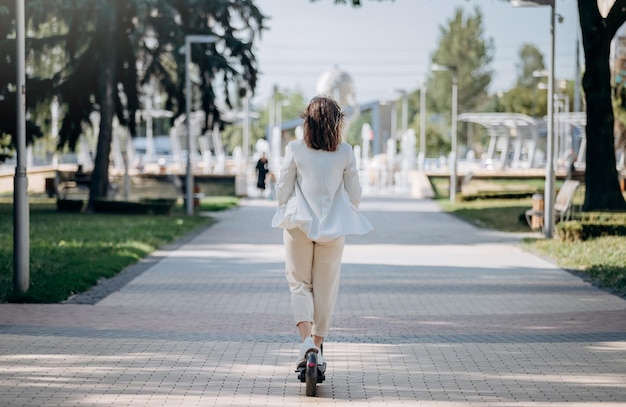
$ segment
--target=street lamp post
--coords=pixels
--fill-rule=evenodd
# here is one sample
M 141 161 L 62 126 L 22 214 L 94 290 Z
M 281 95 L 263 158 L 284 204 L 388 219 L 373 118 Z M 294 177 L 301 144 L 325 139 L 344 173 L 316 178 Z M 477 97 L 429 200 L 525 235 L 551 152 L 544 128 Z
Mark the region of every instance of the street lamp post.
M 418 160 L 418 166 L 420 170 L 424 170 L 425 166 L 426 142 L 426 102 L 426 84 L 427 83 L 423 82 L 420 91 L 420 148 Z
M 25 72 L 25 15 L 24 0 L 16 0 L 16 60 L 17 70 L 16 93 L 17 105 L 16 146 L 17 160 L 14 179 L 14 251 L 14 289 L 18 292 L 22 293 L 27 291 L 29 286 L 29 253 L 30 249 L 29 232 L 29 219 L 28 180 L 26 164 L 26 138 L 25 129 L 26 95 Z
M 546 238 L 552 238 L 555 226 L 554 212 L 555 190 L 555 167 L 554 152 L 555 148 L 554 137 L 554 87 L 555 65 L 555 27 L 556 13 L 554 0 L 511 0 L 511 5 L 515 7 L 534 6 L 551 6 L 550 33 L 550 67 L 548 77 L 548 106 L 547 153 L 545 183 L 545 187 L 544 234 Z
M 456 199 L 457 177 L 457 120 L 458 90 L 458 71 L 457 66 L 432 64 L 432 71 L 450 71 L 452 74 L 452 104 L 451 143 L 450 166 L 450 201 L 455 203 Z
M 396 89 L 396 92 L 400 95 L 401 99 L 401 120 L 402 136 L 406 133 L 408 129 L 408 95 L 406 91 L 401 89 Z
M 206 35 L 189 35 L 185 37 L 185 63 L 186 85 L 186 107 L 187 141 L 188 153 L 187 153 L 186 176 L 186 180 L 185 184 L 186 190 L 186 213 L 189 215 L 193 214 L 194 210 L 193 203 L 193 197 L 194 193 L 193 188 L 192 154 L 195 150 L 195 146 L 192 144 L 191 129 L 191 106 L 192 100 L 191 95 L 192 91 L 189 70 L 191 62 L 191 43 L 213 43 L 217 41 L 217 37 Z
M 245 164 L 245 168 L 247 169 L 248 160 L 250 144 L 250 98 L 247 88 L 244 98 L 244 123 L 243 130 L 243 160 Z
M 272 172 L 277 173 L 280 171 L 280 160 L 282 152 L 282 126 L 283 128 L 282 107 L 291 105 L 289 100 L 280 99 L 275 102 L 276 121 L 275 126 L 272 130 L 270 136 L 270 147 L 271 155 L 270 166 Z

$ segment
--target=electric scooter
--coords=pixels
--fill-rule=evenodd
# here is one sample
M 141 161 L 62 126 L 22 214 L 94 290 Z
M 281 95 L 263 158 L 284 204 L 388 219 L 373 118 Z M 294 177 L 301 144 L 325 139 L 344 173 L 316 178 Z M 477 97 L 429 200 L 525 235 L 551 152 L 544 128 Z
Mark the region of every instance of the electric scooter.
M 316 352 L 311 351 L 306 354 L 304 363 L 302 363 L 297 367 L 298 379 L 302 382 L 306 383 L 306 396 L 316 396 L 318 383 L 322 383 L 325 379 L 326 363 L 318 364 L 318 356 Z

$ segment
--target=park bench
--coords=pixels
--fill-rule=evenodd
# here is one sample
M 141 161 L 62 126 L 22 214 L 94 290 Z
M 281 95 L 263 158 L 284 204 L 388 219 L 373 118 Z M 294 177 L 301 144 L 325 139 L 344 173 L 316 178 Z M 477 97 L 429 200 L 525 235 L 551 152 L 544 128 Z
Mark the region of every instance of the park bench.
M 46 179 L 46 191 L 49 197 L 57 196 L 60 199 L 66 199 L 71 192 L 75 190 L 88 193 L 91 181 L 91 174 L 87 173 L 80 173 L 76 171 L 60 171 L 56 170 L 54 178 Z
M 571 219 L 573 199 L 576 191 L 580 185 L 580 181 L 574 180 L 566 180 L 561 187 L 555 199 L 554 205 L 555 217 L 556 223 Z M 539 207 L 534 206 L 525 212 L 526 219 L 530 228 L 533 229 L 538 229 L 542 227 L 544 215 L 543 198 L 540 203 Z

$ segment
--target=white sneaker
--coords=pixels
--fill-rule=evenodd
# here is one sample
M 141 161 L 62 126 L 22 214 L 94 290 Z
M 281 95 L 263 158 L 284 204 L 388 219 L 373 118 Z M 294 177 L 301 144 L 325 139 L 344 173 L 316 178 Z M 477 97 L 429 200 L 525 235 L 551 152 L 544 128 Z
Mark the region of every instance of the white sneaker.
M 304 340 L 300 346 L 298 361 L 298 366 L 299 366 L 306 362 L 306 355 L 310 352 L 314 352 L 318 354 L 318 361 L 321 354 L 317 347 L 314 343 L 312 338 L 309 337 Z

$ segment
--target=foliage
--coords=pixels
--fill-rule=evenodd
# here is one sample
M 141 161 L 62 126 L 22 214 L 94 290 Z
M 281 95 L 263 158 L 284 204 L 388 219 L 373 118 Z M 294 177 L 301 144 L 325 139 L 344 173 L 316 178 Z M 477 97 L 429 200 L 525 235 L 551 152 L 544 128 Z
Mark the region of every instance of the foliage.
M 74 213 L 61 213 L 55 210 L 54 200 L 30 197 L 31 221 L 30 229 L 31 263 L 30 267 L 31 285 L 25 296 L 13 293 L 11 280 L 12 272 L 12 200 L 0 198 L 0 303 L 9 300 L 17 302 L 59 302 L 76 293 L 86 291 L 101 279 L 114 276 L 126 266 L 136 262 L 164 244 L 212 223 L 212 218 L 204 216 L 186 216 L 184 208 L 179 203 L 171 216 L 117 215 Z M 213 212 L 235 207 L 240 201 L 234 197 L 203 197 L 201 201 L 199 210 L 203 212 Z
M 487 90 L 492 78 L 492 72 L 489 67 L 493 57 L 493 40 L 483 38 L 484 32 L 481 10 L 476 6 L 473 13 L 465 17 L 463 8 L 459 7 L 452 18 L 444 25 L 440 26 L 440 36 L 437 49 L 432 56 L 432 62 L 437 64 L 456 68 L 458 73 L 458 96 L 457 101 L 459 113 L 481 111 L 487 104 L 489 100 Z M 451 84 L 452 80 L 450 72 L 431 72 L 427 80 L 427 109 L 435 121 L 437 117 L 446 118 L 440 121 L 438 126 L 431 122 L 435 129 L 440 133 L 436 138 L 450 141 L 450 136 L 444 136 L 451 120 L 451 109 L 452 105 Z M 443 141 L 437 141 L 437 145 L 444 145 Z
M 626 0 L 614 0 L 606 16 L 602 16 L 596 1 L 578 0 L 578 6 L 582 40 L 585 56 L 585 66 L 583 84 L 587 115 L 586 138 L 587 142 L 585 182 L 588 186 L 583 207 L 584 211 L 603 210 L 622 210 L 626 208 L 626 203 L 619 191 L 618 176 L 616 169 L 614 137 L 614 113 L 611 104 L 611 91 L 609 61 L 611 42 L 616 32 L 626 20 Z M 506 111 L 525 112 L 535 116 L 544 111 L 539 104 L 535 104 L 535 91 L 529 92 L 530 82 L 520 81 L 517 87 L 501 99 L 498 95 L 485 99 L 485 106 L 491 111 L 502 112 Z M 521 77 L 529 79 L 528 74 L 534 68 L 533 61 L 538 62 L 538 54 L 531 49 L 521 49 Z M 450 105 L 442 87 L 433 88 L 432 77 L 427 88 L 444 93 L 439 97 L 431 98 L 430 107 L 436 112 L 441 111 Z M 618 126 L 618 148 L 626 149 L 626 130 L 622 120 L 617 121 L 623 125 Z M 444 65 L 457 65 L 458 61 L 433 58 L 434 62 Z M 438 53 L 448 53 L 452 44 L 445 46 L 439 46 Z M 573 89 L 568 82 L 566 92 L 573 102 Z M 459 112 L 463 112 L 465 107 L 461 100 L 464 95 L 459 95 Z M 352 5 L 360 5 L 360 0 L 352 0 Z M 349 1 L 336 0 L 335 3 L 345 3 Z M 459 89 L 469 89 L 463 85 Z
M 547 78 L 540 76 L 535 76 L 534 72 L 541 71 L 545 71 L 545 68 L 543 56 L 535 46 L 526 43 L 520 50 L 519 55 L 519 61 L 517 65 L 518 75 L 515 87 L 502 94 L 499 103 L 500 111 L 525 114 L 534 117 L 544 117 L 547 113 Z M 574 81 L 558 80 L 555 84 L 555 91 L 567 100 L 569 104 L 566 111 L 572 111 L 572 106 L 574 99 Z M 538 89 L 543 85 L 543 89 Z
M 524 246 L 527 250 L 555 259 L 559 267 L 577 270 L 601 287 L 608 288 L 617 293 L 622 295 L 626 294 L 626 237 L 620 236 L 607 236 L 583 241 L 579 240 L 570 242 L 553 239 L 525 239 Z
M 74 294 L 87 290 L 102 278 L 112 277 L 125 267 L 137 261 L 162 245 L 197 228 L 210 222 L 210 218 L 195 216 L 102 215 L 78 213 L 59 213 L 50 199 L 30 202 L 30 287 L 26 295 L 19 295 L 13 292 L 11 279 L 13 266 L 12 246 L 12 203 L 4 201 L 0 206 L 0 301 L 39 302 L 60 302 Z
M 569 241 L 585 240 L 605 236 L 626 236 L 626 223 L 624 220 L 614 219 L 616 220 L 602 221 L 589 221 L 591 220 L 581 221 L 577 220 L 559 223 L 556 228 L 559 236 L 562 240 Z
M 583 241 L 562 241 L 554 239 L 525 239 L 523 245 L 526 250 L 554 259 L 560 267 L 577 270 L 600 286 L 609 288 L 619 294 L 626 295 L 626 236 L 606 236 Z M 528 226 L 520 220 L 519 215 L 520 211 L 528 207 L 525 203 L 530 201 L 492 200 L 475 202 L 461 202 L 453 204 L 448 201 L 441 201 L 442 207 L 453 214 L 477 226 L 512 232 L 521 232 L 528 231 Z
M 15 13 L 15 1 L 0 0 L 0 54 L 2 57 L 0 60 L 0 111 L 5 118 L 13 118 L 17 116 L 16 73 L 15 57 L 16 51 L 15 41 L 6 40 L 6 38 L 15 37 L 15 29 L 12 18 Z M 13 148 L 14 141 L 12 135 L 17 132 L 16 124 L 16 120 L 0 120 L 0 162 L 3 162 L 7 157 L 11 157 Z M 36 127 L 32 120 L 27 119 L 26 126 L 26 134 L 27 142 L 31 142 L 35 137 L 41 137 L 42 133 Z M 27 97 L 26 102 L 30 102 Z
M 487 101 L 487 89 L 492 79 L 493 74 L 489 67 L 493 57 L 493 40 L 483 38 L 484 32 L 482 12 L 476 7 L 473 14 L 465 16 L 463 8 L 459 7 L 452 18 L 444 25 L 440 26 L 440 36 L 437 48 L 432 57 L 433 63 L 441 65 L 456 67 L 458 71 L 458 112 L 479 111 L 481 106 Z M 432 72 L 428 79 L 428 96 L 429 106 L 436 112 L 451 112 L 451 80 L 450 73 Z
M 523 199 L 531 197 L 538 192 L 535 188 L 523 191 L 481 191 L 471 194 L 467 194 L 463 193 L 460 198 L 462 202 L 463 201 L 485 200 L 488 199 Z
M 116 47 L 116 81 L 120 86 L 118 95 L 114 95 L 117 119 L 133 131 L 133 114 L 139 107 L 138 87 L 154 77 L 162 89 L 166 90 L 164 107 L 174 109 L 179 115 L 184 109 L 184 55 L 182 48 L 186 34 L 219 36 L 216 44 L 193 46 L 194 61 L 198 68 L 199 102 L 213 121 L 220 123 L 220 112 L 216 104 L 218 96 L 215 83 L 221 81 L 223 85 L 223 102 L 230 105 L 230 83 L 244 83 L 254 90 L 257 73 L 251 42 L 263 27 L 264 17 L 251 1 L 199 2 L 194 6 L 193 13 L 184 4 L 173 0 L 165 1 L 135 0 L 119 4 L 113 0 L 44 2 L 35 0 L 27 0 L 29 26 L 36 30 L 35 37 L 29 39 L 29 67 L 34 73 L 31 79 L 33 99 L 57 94 L 67 110 L 61 132 L 61 144 L 73 147 L 81 133 L 80 123 L 90 124 L 88 114 L 99 109 L 97 97 L 99 77 L 104 55 L 102 49 L 106 44 Z M 117 28 L 112 38 L 103 38 L 102 24 L 109 22 L 106 18 L 112 18 Z M 8 38 L 13 34 L 11 20 L 7 19 L 0 37 Z M 5 83 L 13 83 L 14 78 L 3 71 L 0 76 Z M 14 41 L 5 40 L 3 44 L 14 48 Z M 9 0 L 0 0 L 11 8 Z M 201 53 L 210 57 L 198 58 Z
M 199 211 L 204 212 L 213 212 L 220 211 L 235 207 L 239 204 L 239 198 L 233 197 L 218 197 L 205 197 L 201 198 L 200 202 Z
M 524 44 L 519 51 L 519 61 L 517 64 L 517 86 L 529 89 L 536 88 L 541 80 L 540 77 L 535 76 L 535 72 L 545 70 L 544 58 L 539 49 L 533 45 L 529 44 Z
M 502 112 L 518 113 L 525 114 L 532 117 L 544 117 L 547 110 L 547 102 L 546 91 L 535 88 L 529 88 L 517 86 L 503 93 L 503 94 L 499 102 Z
M 189 72 L 195 87 L 193 104 L 206 113 L 204 129 L 212 128 L 214 123 L 223 127 L 222 106 L 231 106 L 232 84 L 255 91 L 257 76 L 257 65 L 253 51 L 254 38 L 264 29 L 265 18 L 251 0 L 197 1 L 192 5 L 175 0 L 57 0 L 53 1 L 27 0 L 29 26 L 40 32 L 40 28 L 51 22 L 58 22 L 59 32 L 45 31 L 43 38 L 29 39 L 29 50 L 34 61 L 51 49 L 65 50 L 62 67 L 49 76 L 45 69 L 38 69 L 28 81 L 28 100 L 49 103 L 54 96 L 58 97 L 63 113 L 59 145 L 74 148 L 86 125 L 90 125 L 92 112 L 99 112 L 99 136 L 90 192 L 90 204 L 95 198 L 105 196 L 108 188 L 108 169 L 114 119 L 135 134 L 135 114 L 140 108 L 140 87 L 153 80 L 165 96 L 164 108 L 179 114 L 185 111 L 185 56 L 181 49 L 188 35 L 212 35 L 218 40 L 209 44 L 191 44 L 191 58 L 195 65 Z M 9 56 L 0 70 L 0 83 L 6 83 L 4 101 L 10 103 L 15 91 L 12 66 L 16 63 Z M 0 45 L 4 47 L 14 46 L 11 16 L 0 16 L 0 38 L 6 38 Z M 0 0 L 0 5 L 11 9 L 10 0 Z M 15 134 L 14 129 L 4 127 L 0 132 Z
M 489 199 L 458 202 L 453 203 L 447 200 L 439 201 L 442 208 L 448 212 L 479 227 L 496 229 L 508 232 L 529 232 L 529 227 L 523 216 L 524 212 L 533 204 L 530 198 L 524 199 Z
M 573 270 L 578 270 L 583 276 L 591 280 L 597 285 L 610 289 L 614 292 L 622 295 L 626 295 L 626 236 L 605 236 L 582 241 L 563 241 L 556 239 L 530 238 L 524 239 L 523 245 L 524 249 L 541 255 L 554 260 L 561 267 Z M 510 200 L 488 199 L 490 200 L 452 203 L 446 200 L 440 202 L 441 208 L 477 226 L 512 232 L 529 232 L 528 226 L 519 216 L 532 205 L 530 200 Z

